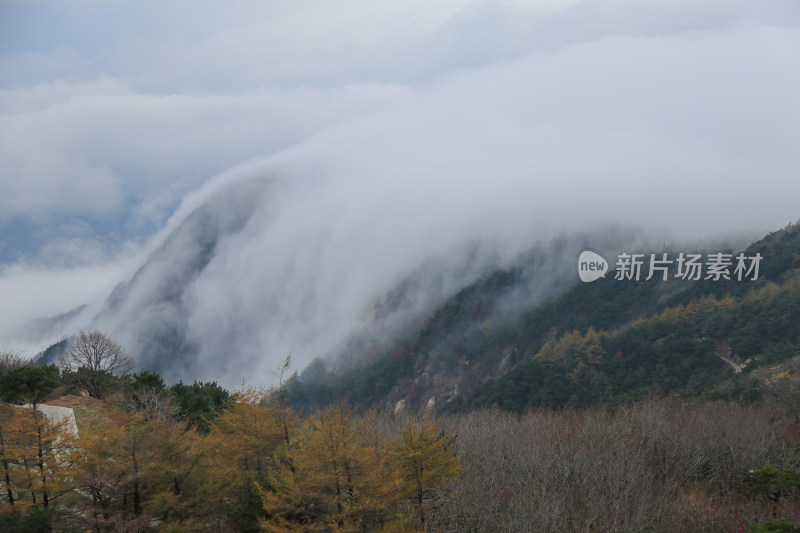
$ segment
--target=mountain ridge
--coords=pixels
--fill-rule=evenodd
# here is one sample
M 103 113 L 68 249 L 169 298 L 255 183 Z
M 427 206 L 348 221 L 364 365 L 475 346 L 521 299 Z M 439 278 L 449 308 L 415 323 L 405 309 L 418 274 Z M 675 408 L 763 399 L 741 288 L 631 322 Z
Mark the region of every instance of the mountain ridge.
M 449 411 L 495 406 L 519 411 L 536 407 L 575 406 L 624 402 L 654 394 L 716 397 L 757 393 L 758 385 L 751 372 L 768 364 L 783 364 L 800 352 L 800 307 L 800 225 L 791 224 L 751 244 L 743 252 L 748 256 L 763 255 L 758 280 L 728 281 L 685 281 L 679 280 L 619 281 L 610 276 L 592 283 L 577 283 L 550 300 L 521 312 L 517 318 L 496 324 L 486 318 L 502 292 L 510 290 L 518 280 L 518 268 L 496 270 L 451 297 L 426 319 L 417 332 L 397 342 L 367 366 L 342 373 L 326 374 L 320 361 L 305 371 L 291 396 L 296 405 L 312 409 L 337 401 L 389 408 L 442 408 Z

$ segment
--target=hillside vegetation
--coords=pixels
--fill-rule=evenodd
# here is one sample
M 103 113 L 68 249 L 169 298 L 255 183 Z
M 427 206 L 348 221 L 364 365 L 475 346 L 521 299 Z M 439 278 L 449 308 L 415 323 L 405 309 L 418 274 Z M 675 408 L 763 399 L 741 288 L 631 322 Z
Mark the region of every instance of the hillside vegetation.
M 105 400 L 68 396 L 47 401 L 76 409 L 80 435 L 69 435 L 61 426 L 51 426 L 33 411 L 0 403 L 0 530 L 5 532 L 86 531 L 105 532 L 190 531 L 241 532 L 269 531 L 392 532 L 402 531 L 477 532 L 651 531 L 722 532 L 795 531 L 800 520 L 800 431 L 796 418 L 766 405 L 746 406 L 729 402 L 696 405 L 680 399 L 649 400 L 628 406 L 567 410 L 539 410 L 520 415 L 498 410 L 481 410 L 441 417 L 401 416 L 373 410 L 358 412 L 339 405 L 305 416 L 287 407 L 279 390 L 267 391 L 248 388 L 234 392 L 221 408 L 206 418 L 206 426 L 190 423 L 192 412 L 180 411 L 173 394 L 163 390 L 158 402 L 147 396 L 157 391 L 120 391 Z
M 800 354 L 800 225 L 791 225 L 749 246 L 743 253 L 763 256 L 757 280 L 687 281 L 654 277 L 651 281 L 631 281 L 614 280 L 612 274 L 593 283 L 581 283 L 546 303 L 508 316 L 497 311 L 521 283 L 518 269 L 496 271 L 454 295 L 429 317 L 421 329 L 402 340 L 369 365 L 338 374 L 325 373 L 323 362 L 313 363 L 290 392 L 294 406 L 313 409 L 338 401 L 364 406 L 394 407 L 399 402 L 414 408 L 433 405 L 447 412 L 494 406 L 519 412 L 538 407 L 580 407 L 628 402 L 653 395 L 752 400 L 767 392 L 757 375 Z
M 744 282 L 618 281 L 610 277 L 575 286 L 540 306 L 507 307 L 525 281 L 524 265 L 491 273 L 455 294 L 428 318 L 421 329 L 401 339 L 371 364 L 342 373 L 331 373 L 317 360 L 297 379 L 288 361 L 278 370 L 279 386 L 228 391 L 215 382 L 167 384 L 155 371 L 132 374 L 125 349 L 96 331 L 81 331 L 76 342 L 59 347 L 59 365 L 31 366 L 13 353 L 0 355 L 0 532 L 291 531 L 360 532 L 616 531 L 799 532 L 800 524 L 800 227 L 790 226 L 751 245 L 745 253 L 764 256 L 759 279 Z M 117 367 L 76 363 L 81 339 L 111 348 Z M 34 407 L 45 403 L 75 410 L 79 435 L 48 422 Z

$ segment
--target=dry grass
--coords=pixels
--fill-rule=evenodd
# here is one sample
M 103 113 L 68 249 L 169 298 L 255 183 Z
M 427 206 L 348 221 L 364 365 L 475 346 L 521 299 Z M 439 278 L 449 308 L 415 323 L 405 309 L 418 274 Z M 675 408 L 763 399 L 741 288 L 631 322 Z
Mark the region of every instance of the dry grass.
M 115 423 L 112 417 L 112 411 L 116 404 L 117 399 L 113 398 L 102 400 L 82 396 L 69 395 L 56 398 L 48 399 L 45 404 L 71 408 L 74 410 L 79 433 L 84 429 L 99 427 L 104 427 Z

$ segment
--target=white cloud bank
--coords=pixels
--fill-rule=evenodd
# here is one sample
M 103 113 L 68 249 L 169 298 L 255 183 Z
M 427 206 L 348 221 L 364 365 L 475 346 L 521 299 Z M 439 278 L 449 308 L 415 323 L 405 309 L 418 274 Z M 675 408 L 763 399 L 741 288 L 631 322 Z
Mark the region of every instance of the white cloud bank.
M 377 297 L 426 260 L 454 253 L 479 240 L 509 258 L 536 241 L 611 224 L 628 225 L 677 239 L 772 230 L 800 217 L 800 151 L 800 72 L 795 66 L 800 45 L 800 10 L 794 2 L 640 1 L 526 2 L 417 1 L 377 2 L 162 2 L 148 10 L 141 2 L 65 1 L 51 11 L 46 1 L 3 3 L 0 99 L 0 223 L 56 215 L 118 222 L 128 239 L 163 221 L 180 199 L 229 167 L 250 161 L 187 200 L 171 228 L 213 191 L 250 176 L 276 179 L 242 229 L 222 240 L 206 270 L 188 286 L 179 310 L 189 338 L 204 347 L 197 360 L 212 363 L 225 350 L 248 352 L 262 375 L 290 350 L 302 363 L 347 339 Z M 47 271 L 50 250 L 21 265 L 6 267 L 0 276 L 0 288 L 20 300 L 36 300 L 33 285 L 47 283 L 55 297 L 38 306 L 4 305 L 0 322 L 0 343 L 21 343 L 18 324 L 24 318 L 64 312 L 79 301 L 72 290 L 86 283 L 79 270 Z M 133 307 L 108 325 L 133 345 L 146 324 L 134 320 L 144 307 Z M 98 277 L 85 302 L 96 303 L 111 278 Z M 80 255 L 81 245 L 56 248 Z M 42 275 L 30 277 L 31 261 Z

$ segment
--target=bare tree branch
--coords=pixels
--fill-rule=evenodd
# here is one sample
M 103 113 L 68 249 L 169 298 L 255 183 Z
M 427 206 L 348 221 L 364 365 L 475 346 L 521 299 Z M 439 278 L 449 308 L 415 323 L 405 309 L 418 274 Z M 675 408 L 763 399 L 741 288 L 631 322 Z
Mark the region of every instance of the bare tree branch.
M 84 386 L 92 396 L 98 397 L 102 395 L 102 380 L 112 376 L 123 376 L 128 374 L 136 367 L 133 359 L 116 340 L 97 330 L 81 330 L 77 338 L 59 358 L 59 364 L 63 370 L 80 374 L 80 385 Z
M 0 374 L 9 372 L 25 366 L 28 364 L 28 360 L 23 356 L 17 352 L 10 350 L 0 351 Z

